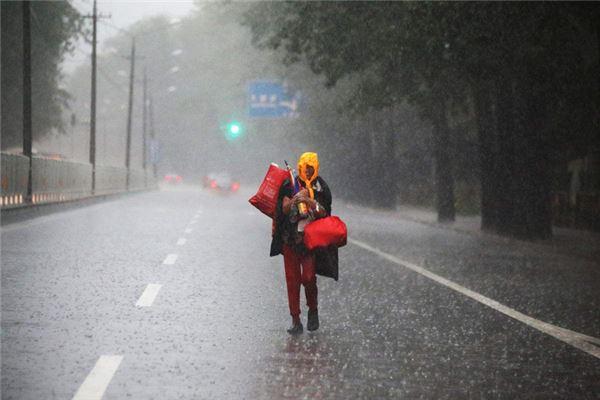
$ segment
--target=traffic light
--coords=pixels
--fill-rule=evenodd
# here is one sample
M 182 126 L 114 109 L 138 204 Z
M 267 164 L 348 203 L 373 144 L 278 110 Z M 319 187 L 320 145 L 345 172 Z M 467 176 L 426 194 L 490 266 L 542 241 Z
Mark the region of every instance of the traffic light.
M 239 135 L 241 129 L 239 125 L 235 123 L 232 123 L 229 127 L 229 132 L 233 135 L 235 136 Z
M 242 134 L 243 132 L 243 128 L 242 126 L 239 122 L 233 121 L 229 123 L 228 123 L 226 127 L 226 135 L 228 140 L 231 141 L 238 139 Z

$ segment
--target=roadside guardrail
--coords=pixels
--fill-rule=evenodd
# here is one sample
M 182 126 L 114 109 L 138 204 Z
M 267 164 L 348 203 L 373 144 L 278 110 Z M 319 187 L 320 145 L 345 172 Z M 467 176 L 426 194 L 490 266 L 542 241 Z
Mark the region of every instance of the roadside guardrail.
M 32 195 L 29 203 L 27 200 L 29 159 L 23 155 L 1 152 L 0 157 L 0 205 L 1 209 L 17 208 L 46 203 L 53 203 L 69 201 L 101 195 L 106 195 L 146 189 L 156 187 L 156 182 L 149 170 L 139 170 L 133 169 L 129 171 L 129 189 L 127 183 L 128 170 L 124 167 L 106 166 L 96 165 L 96 187 L 92 195 L 92 164 L 86 163 L 53 159 L 34 156 L 32 160 Z

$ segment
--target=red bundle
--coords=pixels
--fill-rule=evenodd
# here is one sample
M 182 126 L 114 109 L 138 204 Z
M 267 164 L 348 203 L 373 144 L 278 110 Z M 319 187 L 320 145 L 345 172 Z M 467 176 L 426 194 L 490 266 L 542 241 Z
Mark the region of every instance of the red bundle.
M 274 219 L 280 187 L 289 176 L 289 172 L 287 170 L 279 168 L 276 164 L 271 163 L 265 177 L 256 194 L 249 199 L 250 204 L 259 209 L 262 213 Z
M 347 240 L 347 228 L 344 222 L 336 216 L 331 216 L 319 219 L 312 222 L 307 225 L 304 230 L 304 244 L 308 250 L 313 250 L 317 248 L 325 248 L 330 246 L 341 247 L 345 245 Z

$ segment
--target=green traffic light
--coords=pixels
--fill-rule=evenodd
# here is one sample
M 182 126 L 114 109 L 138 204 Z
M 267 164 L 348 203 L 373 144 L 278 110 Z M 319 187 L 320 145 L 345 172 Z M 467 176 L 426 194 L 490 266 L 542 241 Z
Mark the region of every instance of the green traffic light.
M 236 122 L 230 122 L 226 127 L 227 139 L 230 141 L 237 139 L 242 135 L 243 131 L 242 125 L 240 123 Z

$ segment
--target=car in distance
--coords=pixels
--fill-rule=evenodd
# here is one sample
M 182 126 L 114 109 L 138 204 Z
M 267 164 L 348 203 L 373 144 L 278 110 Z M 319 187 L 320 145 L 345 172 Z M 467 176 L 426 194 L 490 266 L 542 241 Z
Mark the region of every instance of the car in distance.
M 228 192 L 232 193 L 238 191 L 240 187 L 239 181 L 233 179 L 230 174 L 223 172 L 221 173 L 212 173 L 205 176 L 203 180 L 203 186 L 208 189 L 213 191 L 222 192 Z
M 181 175 L 175 174 L 166 174 L 164 177 L 164 182 L 168 184 L 174 185 L 182 183 L 183 179 Z

